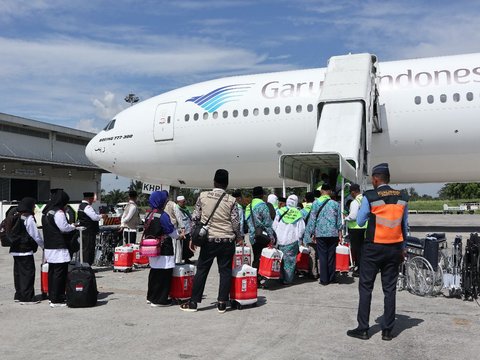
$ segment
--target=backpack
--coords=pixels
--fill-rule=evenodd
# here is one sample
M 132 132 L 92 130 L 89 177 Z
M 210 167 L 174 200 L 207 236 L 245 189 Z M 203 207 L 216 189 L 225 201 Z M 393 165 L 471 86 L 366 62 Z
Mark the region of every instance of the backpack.
M 16 214 L 16 207 L 12 207 L 7 211 L 5 219 L 0 223 L 0 238 L 1 246 L 4 247 L 9 247 L 12 245 L 12 241 L 10 237 L 10 236 L 7 235 L 11 230 L 13 226 L 14 215 Z
M 6 236 L 9 240 L 11 244 L 10 247 L 10 252 L 27 252 L 31 251 L 36 252 L 38 248 L 38 244 L 36 242 L 28 233 L 23 219 L 21 213 L 14 213 L 10 225 L 11 227 L 6 226 Z

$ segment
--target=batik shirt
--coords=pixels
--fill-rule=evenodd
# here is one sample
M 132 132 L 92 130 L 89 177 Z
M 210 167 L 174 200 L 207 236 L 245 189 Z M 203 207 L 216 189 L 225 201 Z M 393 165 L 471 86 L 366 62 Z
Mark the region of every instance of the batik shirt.
M 311 242 L 311 238 L 313 234 L 317 237 L 338 237 L 342 225 L 341 216 L 341 212 L 339 204 L 328 197 L 322 197 L 314 202 L 310 213 L 310 217 L 308 221 L 303 239 L 303 243 L 307 244 Z M 329 201 L 323 208 L 317 218 L 317 216 L 319 209 L 325 201 Z
M 273 228 L 272 230 L 273 221 L 270 216 L 270 212 L 265 202 L 259 199 L 252 199 L 252 203 L 247 206 L 245 210 L 245 218 L 246 218 L 249 230 L 249 239 L 252 246 L 255 242 L 255 226 L 254 226 L 251 214 L 251 210 L 253 207 L 253 213 L 255 217 L 255 225 L 263 228 L 271 239 L 273 239 Z

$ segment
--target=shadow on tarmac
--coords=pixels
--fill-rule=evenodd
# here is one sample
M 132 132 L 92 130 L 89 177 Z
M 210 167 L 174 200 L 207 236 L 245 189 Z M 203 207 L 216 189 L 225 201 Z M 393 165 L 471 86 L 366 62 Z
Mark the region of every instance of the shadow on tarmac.
M 398 336 L 405 330 L 410 329 L 419 325 L 425 321 L 419 318 L 413 318 L 407 315 L 399 314 L 397 312 L 396 317 L 395 326 L 393 332 L 394 336 Z M 381 323 L 383 320 L 383 316 L 380 316 L 375 320 L 376 324 L 370 327 L 369 331 L 370 337 L 377 333 L 381 331 Z

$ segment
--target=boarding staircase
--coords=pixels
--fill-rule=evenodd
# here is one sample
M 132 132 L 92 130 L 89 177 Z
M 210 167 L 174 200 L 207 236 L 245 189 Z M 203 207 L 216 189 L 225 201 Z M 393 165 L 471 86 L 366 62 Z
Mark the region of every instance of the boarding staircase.
M 377 113 L 377 57 L 366 53 L 333 57 L 329 60 L 322 89 L 318 99 L 318 127 L 312 151 L 308 153 L 286 154 L 281 155 L 279 167 L 281 178 L 305 183 L 312 187 L 318 182 L 321 173 L 331 174 L 336 173 L 342 176 L 342 190 L 344 180 L 365 184 L 368 170 L 371 166 L 369 162 L 372 133 L 381 132 L 381 128 Z

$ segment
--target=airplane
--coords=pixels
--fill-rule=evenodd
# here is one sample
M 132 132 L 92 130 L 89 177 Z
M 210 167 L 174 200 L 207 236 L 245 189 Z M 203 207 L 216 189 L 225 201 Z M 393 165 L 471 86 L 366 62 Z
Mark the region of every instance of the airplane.
M 222 78 L 189 85 L 145 100 L 120 112 L 87 144 L 86 154 L 91 162 L 113 173 L 141 181 L 178 187 L 198 188 L 211 187 L 215 170 L 223 167 L 230 172 L 230 188 L 297 186 L 303 184 L 295 179 L 283 179 L 279 177 L 279 158 L 287 154 L 312 153 L 322 120 L 320 101 L 325 84 L 328 67 Z M 376 92 L 375 101 L 378 129 L 370 134 L 368 154 L 361 175 L 366 177 L 370 168 L 377 163 L 389 162 L 392 183 L 453 182 L 477 181 L 480 177 L 479 154 L 480 122 L 478 118 L 480 107 L 480 53 L 419 59 L 380 62 L 373 56 Z M 335 144 L 339 131 L 349 135 L 349 124 L 338 123 L 334 140 L 327 151 L 335 151 Z M 356 146 L 361 146 L 361 139 L 351 142 Z M 357 172 L 361 165 L 355 164 Z M 328 130 L 323 136 L 329 136 Z

